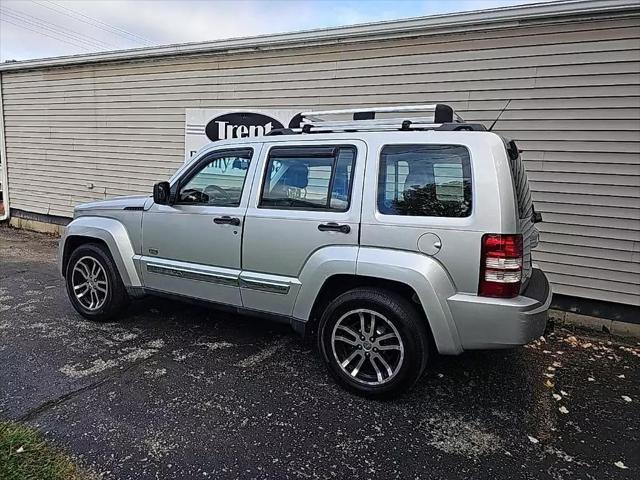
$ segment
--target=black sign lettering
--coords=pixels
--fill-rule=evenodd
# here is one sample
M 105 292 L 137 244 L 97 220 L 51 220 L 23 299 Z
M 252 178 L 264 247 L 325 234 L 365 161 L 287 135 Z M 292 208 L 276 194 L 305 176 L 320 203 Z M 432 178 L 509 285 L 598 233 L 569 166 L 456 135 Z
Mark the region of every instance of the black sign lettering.
M 273 118 L 263 114 L 247 112 L 238 112 L 219 116 L 209 121 L 205 128 L 206 135 L 211 141 L 215 141 L 236 138 L 251 137 L 264 135 L 275 129 L 280 129 L 284 127 L 280 122 Z

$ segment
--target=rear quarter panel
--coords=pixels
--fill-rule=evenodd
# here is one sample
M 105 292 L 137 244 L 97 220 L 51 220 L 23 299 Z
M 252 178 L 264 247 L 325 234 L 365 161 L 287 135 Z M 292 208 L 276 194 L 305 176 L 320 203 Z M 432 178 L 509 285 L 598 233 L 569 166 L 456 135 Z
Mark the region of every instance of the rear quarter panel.
M 367 246 L 419 252 L 418 241 L 423 234 L 430 233 L 440 238 L 442 248 L 430 257 L 440 263 L 450 277 L 457 292 L 476 293 L 478 284 L 481 238 L 486 233 L 517 233 L 517 218 L 513 187 L 503 143 L 499 136 L 489 132 L 428 132 L 407 132 L 389 133 L 372 138 L 370 142 L 363 200 L 361 235 L 361 246 Z M 472 175 L 472 214 L 463 218 L 404 216 L 380 214 L 377 207 L 378 174 L 381 150 L 384 146 L 399 144 L 460 145 L 466 147 L 470 156 Z

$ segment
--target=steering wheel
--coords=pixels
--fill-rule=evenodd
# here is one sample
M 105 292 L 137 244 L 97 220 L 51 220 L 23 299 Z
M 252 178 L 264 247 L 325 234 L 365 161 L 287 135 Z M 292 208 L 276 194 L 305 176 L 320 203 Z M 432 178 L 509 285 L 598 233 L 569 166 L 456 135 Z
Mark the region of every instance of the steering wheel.
M 180 192 L 180 197 L 181 201 L 191 203 L 205 203 L 208 201 L 208 197 L 201 191 L 195 188 L 191 188 Z
M 231 199 L 227 191 L 216 185 L 208 185 L 202 192 L 209 197 L 209 202 L 211 202 L 212 197 L 217 196 L 219 199 L 220 193 L 224 198 L 224 202 L 229 203 Z

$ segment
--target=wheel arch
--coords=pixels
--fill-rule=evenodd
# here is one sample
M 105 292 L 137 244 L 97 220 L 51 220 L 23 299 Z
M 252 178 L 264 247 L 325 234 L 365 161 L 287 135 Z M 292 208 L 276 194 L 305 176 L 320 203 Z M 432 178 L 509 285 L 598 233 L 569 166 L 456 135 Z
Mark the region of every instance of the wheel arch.
M 322 307 L 335 294 L 352 288 L 366 286 L 378 288 L 385 288 L 400 294 L 413 301 L 423 315 L 437 349 L 441 354 L 458 354 L 462 352 L 461 342 L 448 304 L 447 299 L 456 293 L 456 288 L 443 266 L 433 258 L 413 252 L 361 247 L 358 253 L 355 272 L 339 272 L 326 276 L 318 287 L 312 303 L 307 312 L 298 311 L 306 316 L 297 315 L 296 318 L 309 323 L 305 325 L 305 332 L 313 333 Z
M 82 245 L 91 244 L 97 244 L 107 249 L 108 251 L 108 246 L 106 242 L 100 238 L 77 235 L 68 235 L 66 238 L 62 253 L 61 264 L 61 272 L 63 277 L 66 277 L 66 272 L 70 257 L 75 250 Z
M 68 260 L 73 250 L 84 244 L 91 243 L 97 243 L 103 245 L 111 255 L 125 287 L 138 287 L 142 286 L 133 258 L 135 254 L 132 244 L 125 227 L 121 222 L 110 218 L 94 217 L 87 216 L 76 219 L 68 225 L 60 242 L 59 265 L 61 273 L 65 275 Z
M 326 306 L 333 298 L 346 291 L 362 287 L 376 289 L 384 289 L 395 293 L 409 300 L 418 308 L 418 312 L 422 315 L 425 321 L 427 328 L 430 329 L 423 307 L 414 289 L 410 286 L 404 283 L 388 279 L 352 274 L 336 274 L 327 278 L 321 287 L 312 306 L 306 326 L 306 331 L 310 336 L 314 335 L 319 321 L 323 311 Z

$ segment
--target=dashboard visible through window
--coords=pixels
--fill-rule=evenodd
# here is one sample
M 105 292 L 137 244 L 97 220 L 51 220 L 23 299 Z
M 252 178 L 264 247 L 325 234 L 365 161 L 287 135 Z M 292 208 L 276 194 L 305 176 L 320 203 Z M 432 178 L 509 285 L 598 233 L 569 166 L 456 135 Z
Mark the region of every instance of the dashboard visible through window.
M 236 151 L 230 151 L 215 153 L 205 159 L 204 164 L 186 182 L 179 190 L 177 204 L 190 204 L 234 207 L 239 206 L 245 179 L 253 152 L 250 148 Z

